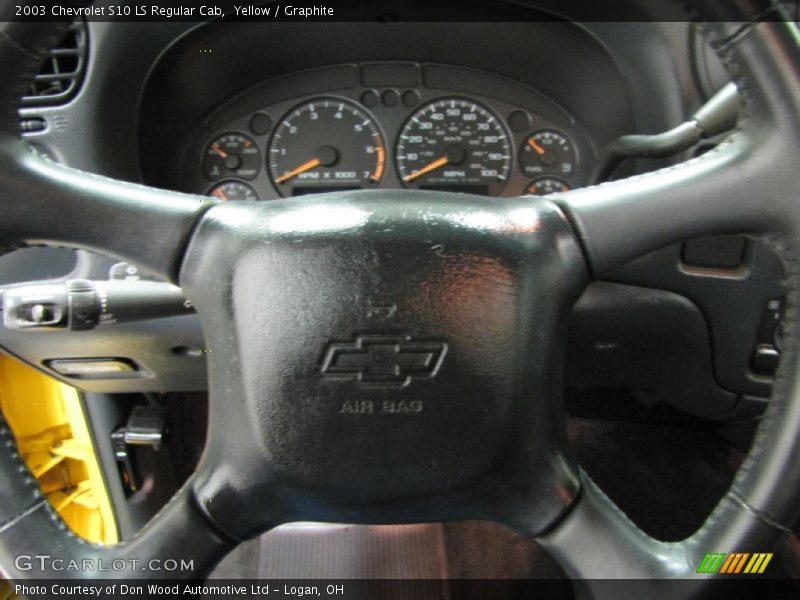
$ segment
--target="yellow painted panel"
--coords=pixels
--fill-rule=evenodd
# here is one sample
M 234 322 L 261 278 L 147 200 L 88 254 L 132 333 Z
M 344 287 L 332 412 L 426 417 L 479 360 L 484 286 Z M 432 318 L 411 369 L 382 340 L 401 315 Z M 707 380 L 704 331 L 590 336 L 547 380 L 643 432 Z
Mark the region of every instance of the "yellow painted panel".
M 111 505 L 80 401 L 77 390 L 53 379 L 12 358 L 0 355 L 0 408 L 16 439 L 20 454 L 38 481 L 43 492 L 70 528 L 78 535 L 92 542 L 110 544 L 118 542 L 117 529 Z

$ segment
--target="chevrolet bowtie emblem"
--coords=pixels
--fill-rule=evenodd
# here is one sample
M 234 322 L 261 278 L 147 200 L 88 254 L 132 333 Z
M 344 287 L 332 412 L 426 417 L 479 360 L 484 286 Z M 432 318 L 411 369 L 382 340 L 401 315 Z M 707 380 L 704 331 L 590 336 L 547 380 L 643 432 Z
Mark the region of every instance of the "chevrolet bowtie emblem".
M 435 376 L 441 366 L 447 350 L 446 343 L 438 341 L 415 341 L 404 335 L 371 335 L 358 335 L 353 342 L 333 342 L 328 345 L 323 360 L 321 370 L 325 377 L 335 379 L 350 379 L 365 384 L 404 386 L 410 383 L 412 379 L 429 379 Z

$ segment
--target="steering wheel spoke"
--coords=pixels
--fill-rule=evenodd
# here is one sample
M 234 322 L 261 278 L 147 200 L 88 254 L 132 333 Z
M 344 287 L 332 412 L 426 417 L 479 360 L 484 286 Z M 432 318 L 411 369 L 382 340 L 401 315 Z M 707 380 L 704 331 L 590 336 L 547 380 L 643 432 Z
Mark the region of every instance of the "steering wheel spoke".
M 4 174 L 0 189 L 0 211 L 4 215 L 0 225 L 0 246 L 51 245 L 83 248 L 133 262 L 170 281 L 175 282 L 183 254 L 194 226 L 204 212 L 215 203 L 210 199 L 161 190 L 111 179 L 68 168 L 38 157 L 24 148 L 23 143 L 7 136 L 0 138 L 0 171 Z
M 689 573 L 691 569 L 681 543 L 666 543 L 653 539 L 636 526 L 587 475 L 583 472 L 581 494 L 563 519 L 549 531 L 536 539 L 560 562 L 571 578 L 591 580 L 620 579 L 658 579 L 671 578 Z
M 756 234 L 774 230 L 780 226 L 778 214 L 762 210 L 766 193 L 778 207 L 784 200 L 785 190 L 772 189 L 765 184 L 771 170 L 758 155 L 749 154 L 746 150 L 747 140 L 740 134 L 739 138 L 725 143 L 722 147 L 686 163 L 656 172 L 573 191 L 559 197 L 558 202 L 569 216 L 582 240 L 595 276 L 599 276 L 640 256 L 668 245 L 704 235 L 748 232 Z
M 756 235 L 793 233 L 799 231 L 796 204 L 796 181 L 784 174 L 796 171 L 795 161 L 800 142 L 797 131 L 800 100 L 791 89 L 793 62 L 788 57 L 770 69 L 760 68 L 769 60 L 770 46 L 788 48 L 797 45 L 795 29 L 784 23 L 754 21 L 733 27 L 726 23 L 717 23 L 710 33 L 712 40 L 738 78 L 743 105 L 737 132 L 708 152 L 686 162 L 653 172 L 566 193 L 557 200 L 575 226 L 595 275 L 600 276 L 633 259 L 665 246 L 700 236 L 727 233 L 743 233 Z

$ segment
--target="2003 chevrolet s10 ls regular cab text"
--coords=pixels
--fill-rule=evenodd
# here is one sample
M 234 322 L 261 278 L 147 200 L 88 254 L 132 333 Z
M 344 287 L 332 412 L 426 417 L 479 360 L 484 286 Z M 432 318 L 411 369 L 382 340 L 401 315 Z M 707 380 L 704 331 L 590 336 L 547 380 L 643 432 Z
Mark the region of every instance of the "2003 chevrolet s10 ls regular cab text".
M 143 4 L 137 5 L 121 5 L 76 7 L 57 4 L 52 6 L 40 5 L 16 5 L 15 17 L 35 17 L 48 16 L 56 18 L 102 18 L 137 17 L 146 18 L 159 17 L 164 19 L 221 17 L 224 13 L 221 7 L 213 5 L 167 7 Z M 327 6 L 295 6 L 290 4 L 282 6 L 233 6 L 233 15 L 241 17 L 301 17 L 306 18 L 334 16 L 334 8 Z

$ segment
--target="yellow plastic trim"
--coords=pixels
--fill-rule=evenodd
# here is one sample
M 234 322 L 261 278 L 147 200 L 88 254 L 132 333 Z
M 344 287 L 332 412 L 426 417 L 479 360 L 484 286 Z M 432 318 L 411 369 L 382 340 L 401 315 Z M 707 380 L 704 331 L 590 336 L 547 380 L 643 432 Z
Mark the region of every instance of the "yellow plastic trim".
M 21 456 L 38 481 L 42 491 L 70 528 L 78 535 L 91 542 L 110 544 L 118 542 L 117 527 L 102 473 L 94 449 L 77 390 L 50 377 L 14 359 L 0 355 L 0 408 L 15 437 Z

